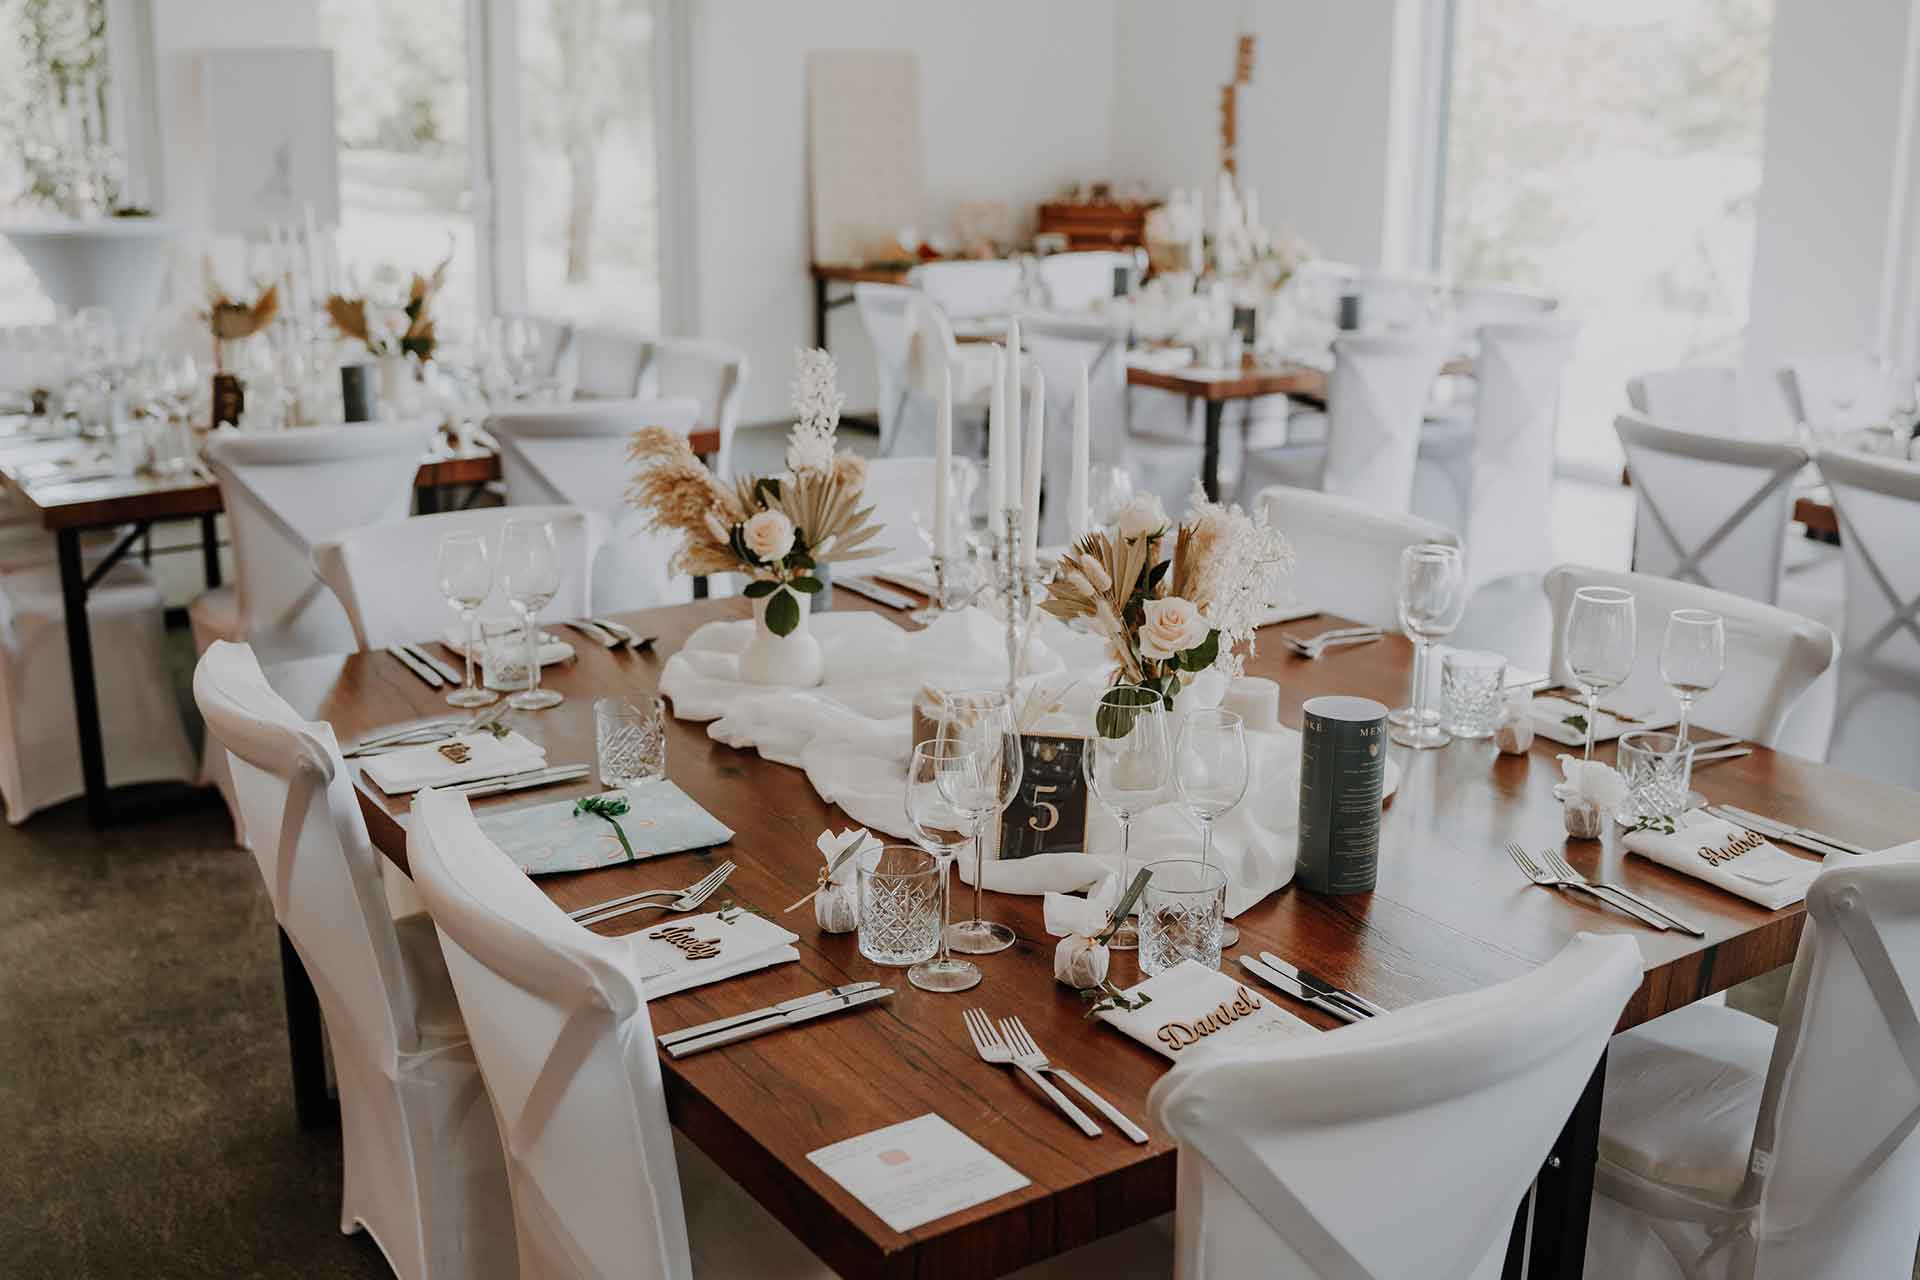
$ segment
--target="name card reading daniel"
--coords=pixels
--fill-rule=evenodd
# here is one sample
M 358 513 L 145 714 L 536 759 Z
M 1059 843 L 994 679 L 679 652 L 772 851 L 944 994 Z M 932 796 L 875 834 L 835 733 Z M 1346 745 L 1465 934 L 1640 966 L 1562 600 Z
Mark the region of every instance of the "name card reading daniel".
M 807 1158 L 895 1231 L 903 1233 L 947 1215 L 978 1205 L 1029 1185 L 1029 1180 L 937 1114 L 930 1113 L 807 1153 Z

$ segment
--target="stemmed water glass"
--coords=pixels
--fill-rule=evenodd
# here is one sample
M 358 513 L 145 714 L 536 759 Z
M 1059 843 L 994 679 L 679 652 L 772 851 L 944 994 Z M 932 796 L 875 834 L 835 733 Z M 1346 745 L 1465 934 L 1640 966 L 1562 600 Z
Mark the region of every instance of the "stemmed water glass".
M 1395 743 L 1419 749 L 1437 748 L 1451 741 L 1451 735 L 1440 725 L 1438 712 L 1426 706 L 1432 645 L 1452 633 L 1459 622 L 1465 603 L 1464 565 L 1458 548 L 1439 544 L 1424 544 L 1407 547 L 1402 553 L 1398 597 L 1400 625 L 1416 646 L 1410 706 L 1392 714 L 1390 737 Z
M 479 642 L 477 612 L 490 593 L 492 585 L 492 567 L 485 537 L 476 531 L 445 533 L 439 540 L 436 559 L 439 586 L 443 595 L 460 616 L 465 634 L 465 684 L 446 695 L 446 702 L 455 707 L 472 708 L 491 704 L 499 698 L 497 693 L 478 686 L 476 680 L 476 652 Z
M 1191 712 L 1177 734 L 1174 753 L 1174 778 L 1181 797 L 1202 829 L 1201 864 L 1210 865 L 1213 821 L 1234 808 L 1244 797 L 1250 771 L 1242 717 L 1221 708 L 1202 708 Z M 1231 946 L 1238 940 L 1238 928 L 1228 922 L 1223 925 L 1222 945 Z
M 1011 703 L 1004 689 L 981 689 L 943 692 L 940 738 L 954 743 L 977 759 L 988 793 L 980 797 L 968 797 L 968 807 L 978 807 L 982 822 L 988 814 L 1003 811 L 1018 793 L 1023 776 L 1023 755 Z M 1008 948 L 1015 940 L 1014 931 L 1006 925 L 985 920 L 982 915 L 982 887 L 985 844 L 976 830 L 973 918 L 951 925 L 953 949 L 966 954 L 992 954 Z
M 1724 670 L 1725 652 L 1724 624 L 1721 615 L 1705 610 L 1681 609 L 1670 613 L 1664 639 L 1660 662 L 1662 678 L 1681 706 L 1676 734 L 1677 744 L 1684 745 L 1687 741 L 1691 705 L 1696 698 L 1715 687 Z
M 1125 684 L 1105 691 L 1095 708 L 1093 729 L 1081 759 L 1090 792 L 1118 820 L 1122 834 L 1121 885 L 1130 885 L 1135 870 L 1130 857 L 1130 827 L 1133 818 L 1162 799 L 1170 768 L 1170 751 L 1166 723 L 1168 718 L 1158 693 Z M 1108 944 L 1115 949 L 1134 949 L 1139 943 L 1135 925 L 1123 921 Z
M 1600 694 L 1623 683 L 1631 673 L 1636 653 L 1635 597 L 1628 591 L 1612 587 L 1590 586 L 1577 589 L 1565 625 L 1564 650 L 1567 668 L 1575 684 L 1587 694 L 1587 708 L 1584 759 L 1591 760 Z
M 941 886 L 941 920 L 939 951 L 934 958 L 914 964 L 908 971 L 909 980 L 920 989 L 935 992 L 956 992 L 971 988 L 982 979 L 977 966 L 952 954 L 948 924 L 951 916 L 951 864 L 959 848 L 967 842 L 970 830 L 977 830 L 978 820 L 962 812 L 948 795 L 955 790 L 964 796 L 986 791 L 986 782 L 975 757 L 950 740 L 934 739 L 915 746 L 906 781 L 905 808 L 914 840 L 938 861 Z
M 507 698 L 509 706 L 523 710 L 539 710 L 560 704 L 564 699 L 558 691 L 540 688 L 539 631 L 536 620 L 538 611 L 553 600 L 560 586 L 560 569 L 553 529 L 547 521 L 512 519 L 503 526 L 498 569 L 499 583 L 508 601 L 522 616 L 526 639 L 527 687 Z

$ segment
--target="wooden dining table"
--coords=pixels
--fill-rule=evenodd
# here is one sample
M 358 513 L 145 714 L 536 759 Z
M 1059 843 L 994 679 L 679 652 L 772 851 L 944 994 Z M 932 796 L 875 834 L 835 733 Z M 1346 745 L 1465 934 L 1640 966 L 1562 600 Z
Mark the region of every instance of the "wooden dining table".
M 538 881 L 557 905 L 571 909 L 641 889 L 686 886 L 723 856 L 739 865 L 724 892 L 798 933 L 801 960 L 649 1002 L 656 1034 L 844 983 L 876 979 L 897 992 L 887 1002 L 678 1061 L 661 1057 L 671 1120 L 836 1271 L 859 1278 L 996 1276 L 1170 1211 L 1175 1203 L 1175 1147 L 1147 1116 L 1147 1092 L 1168 1068 L 1162 1058 L 1086 1016 L 1080 996 L 1055 981 L 1039 898 L 987 893 L 984 914 L 1012 925 L 1020 940 L 1009 952 L 978 958 L 985 980 L 959 998 L 915 990 L 900 971 L 863 960 L 852 935 L 822 934 L 809 909 L 783 910 L 815 886 L 818 833 L 851 823 L 818 798 L 801 771 L 713 741 L 700 723 L 668 723 L 668 777 L 735 832 L 727 845 Z M 1645 975 L 1618 1021 L 1628 1029 L 1791 961 L 1805 921 L 1801 905 L 1771 912 L 1623 852 L 1613 832 L 1602 841 L 1567 840 L 1553 790 L 1561 748 L 1541 739 L 1527 755 L 1499 755 L 1490 741 L 1461 741 L 1424 753 L 1392 748 L 1403 778 L 1384 811 L 1378 886 L 1372 893 L 1333 897 L 1285 887 L 1238 916 L 1238 955 L 1267 949 L 1392 1009 L 1476 989 L 1531 971 L 1583 931 L 1627 932 L 1640 944 Z M 1031 1180 L 1029 1187 L 905 1233 L 893 1231 L 806 1159 L 808 1151 L 930 1112 L 939 1114 Z M 1701 769 L 1695 785 L 1708 796 L 1878 849 L 1920 832 L 1920 795 L 1757 746 L 1751 755 Z M 665 660 L 704 622 L 748 617 L 747 601 L 733 597 L 620 616 L 655 643 L 640 651 L 576 643 L 576 659 L 542 675 L 565 703 L 509 719 L 559 764 L 594 760 L 593 698 L 656 690 Z M 1579 1276 L 1597 1146 L 1603 1059 L 1515 1221 L 1509 1270 L 1535 1277 Z M 268 678 L 301 714 L 332 723 L 340 742 L 416 717 L 445 713 L 442 697 L 384 652 L 279 664 Z M 1151 1129 L 1150 1144 L 1082 1137 L 1015 1075 L 977 1059 L 960 1016 L 967 1007 L 1020 1016 L 1051 1057 Z M 1412 649 L 1398 636 L 1307 660 L 1294 656 L 1266 629 L 1247 670 L 1280 682 L 1283 721 L 1297 728 L 1304 698 L 1338 691 L 1399 705 L 1407 691 Z M 1606 907 L 1529 884 L 1503 851 L 1508 841 L 1563 849 L 1577 869 L 1618 881 L 1702 926 L 1705 938 L 1652 930 Z M 290 1036 L 305 1115 L 325 1114 L 317 1009 L 295 959 L 288 962 Z M 384 795 L 356 772 L 359 800 L 374 845 L 403 869 L 409 799 Z M 474 802 L 481 815 L 599 790 L 590 780 Z M 1111 979 L 1124 987 L 1139 977 L 1132 953 L 1116 953 Z M 611 936 L 655 924 L 650 915 L 600 925 Z M 1324 615 L 1286 627 L 1307 636 L 1341 621 Z M 1275 997 L 1318 1028 L 1336 1025 L 1315 1010 Z M 839 593 L 846 606 L 906 617 Z

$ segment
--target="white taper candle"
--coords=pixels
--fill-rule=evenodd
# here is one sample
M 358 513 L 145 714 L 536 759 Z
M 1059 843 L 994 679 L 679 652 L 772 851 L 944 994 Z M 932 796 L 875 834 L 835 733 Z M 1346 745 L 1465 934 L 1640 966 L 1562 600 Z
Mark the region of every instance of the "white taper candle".
M 1074 404 L 1074 417 L 1072 427 L 1072 457 L 1070 494 L 1068 512 L 1070 535 L 1075 542 L 1087 532 L 1089 518 L 1090 440 L 1089 373 L 1084 360 L 1080 365 Z
M 996 348 L 994 355 L 994 377 L 989 406 L 987 511 L 989 520 L 989 537 L 998 537 L 996 522 L 1004 506 L 1003 492 L 1005 483 L 1007 394 L 1004 352 Z
M 952 372 L 950 364 L 942 368 L 942 393 L 936 420 L 934 496 L 935 553 L 944 560 L 949 556 L 950 535 L 949 490 L 952 468 Z
M 1021 399 L 1025 383 L 1023 377 L 1019 327 L 1017 319 L 1009 319 L 1007 335 L 1008 368 L 1007 375 L 1009 415 L 1007 440 L 1009 445 L 1007 467 L 1003 477 L 1002 503 L 1005 508 L 1012 509 L 1022 492 L 1021 451 L 1024 440 Z
M 1025 454 L 1023 469 L 1022 524 L 1026 565 L 1033 568 L 1037 563 L 1043 442 L 1044 438 L 1044 381 L 1042 370 L 1036 365 L 1030 371 L 1031 392 L 1026 423 Z

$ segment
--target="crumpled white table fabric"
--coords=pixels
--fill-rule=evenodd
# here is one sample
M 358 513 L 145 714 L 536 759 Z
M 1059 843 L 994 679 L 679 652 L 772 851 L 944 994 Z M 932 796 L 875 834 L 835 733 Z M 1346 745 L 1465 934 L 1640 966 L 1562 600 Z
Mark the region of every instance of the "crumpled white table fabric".
M 949 616 L 922 631 L 907 631 L 879 613 L 855 611 L 814 615 L 810 625 L 827 658 L 824 682 L 811 690 L 782 689 L 741 683 L 737 658 L 753 633 L 749 620 L 707 623 L 667 662 L 659 686 L 680 719 L 710 722 L 708 732 L 716 740 L 804 770 L 816 793 L 871 830 L 910 840 L 903 786 L 911 752 L 911 707 L 921 687 L 997 687 L 1005 682 L 1005 624 L 977 608 Z M 1227 915 L 1237 915 L 1291 880 L 1295 868 L 1300 740 L 1296 731 L 1249 732 L 1250 782 L 1244 802 L 1215 824 L 1214 857 L 1228 874 Z M 1111 668 L 1101 642 L 1039 614 L 1022 689 L 1043 691 L 1061 706 L 1029 727 L 1036 732 L 1085 733 L 1097 695 L 1110 683 Z M 1089 849 L 985 863 L 984 887 L 1010 893 L 1073 892 L 1090 886 L 1120 863 L 1120 826 L 1089 797 Z M 1134 865 L 1166 857 L 1198 857 L 1200 831 L 1169 783 L 1167 801 L 1134 819 L 1131 847 Z M 1206 672 L 1183 694 L 1180 707 L 1217 705 L 1224 693 L 1225 678 Z M 961 880 L 972 884 L 972 857 L 958 858 Z

